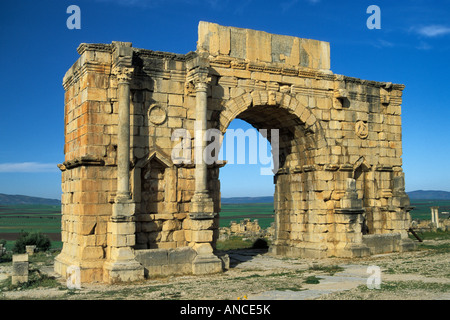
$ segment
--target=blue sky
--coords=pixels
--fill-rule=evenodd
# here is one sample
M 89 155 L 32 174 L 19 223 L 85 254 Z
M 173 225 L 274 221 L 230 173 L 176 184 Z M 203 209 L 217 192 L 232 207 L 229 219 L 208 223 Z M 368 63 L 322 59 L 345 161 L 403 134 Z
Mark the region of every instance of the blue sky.
M 407 191 L 421 189 L 450 191 L 449 149 L 450 89 L 448 77 L 450 73 L 450 2 L 417 0 L 401 1 L 380 1 L 282 0 L 278 1 L 184 0 L 98 0 L 82 1 L 48 0 L 32 1 L 18 0 L 0 2 L 0 71 L 1 112 L 0 121 L 0 193 L 21 194 L 54 198 L 60 198 L 60 174 L 56 164 L 64 161 L 63 149 L 64 135 L 63 123 L 64 97 L 62 79 L 66 71 L 78 58 L 76 49 L 80 43 L 109 43 L 114 40 L 132 42 L 134 47 L 179 53 L 194 51 L 196 47 L 198 21 L 203 20 L 230 26 L 249 28 L 274 33 L 327 41 L 331 43 L 331 68 L 334 73 L 371 80 L 406 84 L 403 99 L 403 168 L 406 174 Z M 272 177 L 259 175 L 259 166 L 233 165 L 221 170 L 222 196 L 244 196 L 269 195 L 273 193 Z M 66 27 L 67 7 L 74 4 L 81 8 L 81 30 L 70 30 Z M 381 29 L 367 29 L 366 22 L 370 15 L 366 13 L 367 7 L 374 4 L 381 8 Z M 231 125 L 239 128 L 241 123 L 237 122 Z

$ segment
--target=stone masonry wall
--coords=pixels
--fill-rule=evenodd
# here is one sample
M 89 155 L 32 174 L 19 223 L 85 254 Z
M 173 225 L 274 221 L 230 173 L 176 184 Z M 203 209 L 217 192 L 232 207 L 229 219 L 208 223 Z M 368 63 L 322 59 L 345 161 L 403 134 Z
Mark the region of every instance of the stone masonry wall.
M 404 174 L 402 170 L 401 107 L 403 85 L 363 80 L 335 74 L 330 70 L 330 45 L 326 42 L 270 34 L 260 31 L 221 26 L 200 21 L 197 50 L 184 55 L 133 48 L 131 43 L 117 42 L 110 44 L 81 44 L 78 49 L 80 57 L 65 75 L 63 82 L 65 90 L 65 161 L 60 167 L 62 174 L 62 228 L 63 250 L 57 258 L 56 269 L 62 275 L 70 264 L 81 267 L 83 281 L 102 281 L 104 262 L 117 258 L 111 255 L 111 243 L 137 250 L 174 250 L 209 243 L 214 247 L 218 235 L 218 216 L 210 220 L 192 220 L 191 208 L 196 186 L 196 164 L 174 162 L 172 152 L 180 140 L 172 138 L 177 129 L 188 129 L 194 146 L 199 90 L 196 83 L 202 80 L 207 88 L 207 127 L 219 129 L 223 134 L 233 119 L 239 118 L 248 122 L 258 129 L 278 129 L 280 134 L 278 171 L 274 174 L 275 192 L 275 237 L 273 252 L 285 255 L 321 257 L 332 256 L 363 256 L 371 253 L 363 241 L 363 235 L 386 234 L 400 234 L 400 243 L 394 247 L 401 250 L 408 248 L 406 241 L 409 224 L 409 200 L 404 190 Z M 118 75 L 116 71 L 118 65 L 126 65 L 129 70 L 130 143 L 129 162 L 131 200 L 136 206 L 120 237 L 111 222 L 117 189 L 119 113 Z M 207 170 L 207 188 L 215 214 L 220 212 L 220 164 L 211 164 Z

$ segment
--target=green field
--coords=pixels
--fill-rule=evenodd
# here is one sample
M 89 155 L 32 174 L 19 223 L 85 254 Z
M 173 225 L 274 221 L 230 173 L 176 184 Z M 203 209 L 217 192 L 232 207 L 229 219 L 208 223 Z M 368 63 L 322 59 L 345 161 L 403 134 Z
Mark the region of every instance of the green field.
M 427 220 L 431 220 L 431 211 L 430 207 L 435 206 L 439 206 L 439 212 L 442 218 L 449 216 L 447 215 L 442 215 L 441 212 L 450 212 L 450 200 L 419 200 L 413 199 L 415 200 L 411 200 L 411 206 L 415 207 L 410 213 L 412 219 Z
M 258 219 L 260 225 L 262 229 L 269 227 L 274 220 L 273 203 L 255 203 L 251 204 L 222 204 L 221 208 L 220 217 L 220 227 L 228 227 L 231 221 L 235 221 L 238 222 L 247 218 L 252 219 L 250 220 Z
M 15 240 L 20 232 L 28 232 L 35 231 L 47 234 L 55 244 L 60 246 L 61 220 L 60 206 L 50 205 L 6 205 L 0 207 L 0 239 L 5 239 L 9 241 Z M 238 222 L 246 218 L 253 220 L 258 219 L 259 223 L 262 228 L 267 228 L 274 220 L 273 203 L 252 203 L 250 204 L 222 204 L 222 209 L 220 213 L 220 227 L 228 227 L 231 221 Z M 450 211 L 450 200 L 411 200 L 411 205 L 416 208 L 410 212 L 413 219 L 427 220 L 431 220 L 430 211 L 430 206 L 439 206 L 439 213 Z M 448 217 L 446 214 L 441 217 Z
M 60 206 L 50 205 L 9 205 L 7 206 L 0 206 L 0 238 L 6 238 L 4 234 L 17 234 L 21 232 L 28 232 L 33 231 L 51 234 L 59 234 L 61 231 L 61 215 Z

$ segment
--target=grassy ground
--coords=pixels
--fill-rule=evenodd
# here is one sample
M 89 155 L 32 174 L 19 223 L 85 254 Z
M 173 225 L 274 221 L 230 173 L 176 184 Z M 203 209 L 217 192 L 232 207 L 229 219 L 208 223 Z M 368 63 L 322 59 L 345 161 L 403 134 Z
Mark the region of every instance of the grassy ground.
M 58 242 L 60 238 L 61 228 L 61 213 L 60 206 L 46 205 L 9 205 L 7 206 L 0 206 L 0 239 L 4 239 L 9 241 L 7 245 L 10 246 L 11 241 L 14 241 L 18 236 L 20 232 L 29 232 L 33 231 L 45 233 L 54 241 Z
M 19 233 L 23 231 L 38 231 L 47 234 L 53 242 L 53 248 L 60 248 L 61 216 L 60 207 L 52 205 L 10 205 L 6 206 L 0 206 L 0 239 L 8 240 L 6 248 L 10 249 L 14 240 L 18 237 Z M 220 227 L 228 227 L 232 220 L 238 222 L 246 218 L 254 219 L 258 219 L 260 225 L 263 229 L 269 227 L 274 220 L 273 203 L 254 203 L 252 204 L 222 204 L 220 215 Z M 439 212 L 450 211 L 450 200 L 412 200 L 411 203 L 415 208 L 411 213 L 412 219 L 430 220 L 430 206 L 439 206 Z
M 235 221 L 237 222 L 246 218 L 250 218 L 251 220 L 258 219 L 260 227 L 264 229 L 270 226 L 271 223 L 274 222 L 274 211 L 272 203 L 256 203 L 252 204 L 222 204 L 221 208 L 220 217 L 220 227 L 228 227 L 231 221 Z
M 450 212 L 450 200 L 411 200 L 411 204 L 414 208 L 410 213 L 412 219 L 431 220 L 431 211 L 430 207 L 435 206 L 439 206 L 439 212 Z
M 200 276 L 183 276 L 151 279 L 132 284 L 116 285 L 103 285 L 99 284 L 83 285 L 81 290 L 68 289 L 63 279 L 57 279 L 42 272 L 43 268 L 51 268 L 56 252 L 36 254 L 30 257 L 30 283 L 21 285 L 13 286 L 8 278 L 0 279 L 0 299 L 47 299 L 78 300 L 89 299 L 126 300 L 130 299 L 137 300 L 199 300 L 203 299 L 224 300 L 234 300 L 248 296 L 274 291 L 292 295 L 301 292 L 323 290 L 327 285 L 334 289 L 346 285 L 345 272 L 349 272 L 348 267 L 360 266 L 363 282 L 347 289 L 321 295 L 312 299 L 337 300 L 431 300 L 448 299 L 450 290 L 450 271 L 449 267 L 450 251 L 450 232 L 435 233 L 424 233 L 424 242 L 419 244 L 419 249 L 413 252 L 395 253 L 356 259 L 327 258 L 319 261 L 315 260 L 275 257 L 265 254 L 252 256 L 245 264 L 240 264 L 221 274 Z M 366 266 L 380 266 L 382 273 L 381 289 L 369 289 L 365 283 Z M 249 246 L 250 242 L 236 238 L 223 245 L 230 250 L 236 247 Z M 0 262 L 0 275 L 10 267 L 10 262 Z M 240 254 L 246 251 L 236 251 Z

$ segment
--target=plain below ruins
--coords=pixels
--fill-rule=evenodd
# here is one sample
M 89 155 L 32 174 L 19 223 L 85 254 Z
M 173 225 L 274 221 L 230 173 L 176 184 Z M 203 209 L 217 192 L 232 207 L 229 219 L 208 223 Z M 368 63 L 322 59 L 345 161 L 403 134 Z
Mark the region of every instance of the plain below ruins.
M 366 80 L 335 74 L 330 69 L 330 44 L 326 42 L 199 22 L 196 52 L 178 54 L 135 48 L 128 42 L 113 42 L 109 44 L 81 44 L 77 50 L 80 56 L 64 76 L 65 102 L 65 160 L 59 167 L 62 173 L 62 250 L 55 260 L 55 271 L 66 277 L 69 266 L 79 268 L 82 282 L 129 282 L 162 275 L 219 273 L 227 269 L 227 256 L 215 251 L 219 235 L 220 203 L 220 164 L 173 162 L 171 155 L 176 142 L 171 139 L 174 129 L 190 130 L 192 138 L 196 122 L 201 134 L 212 128 L 224 133 L 233 119 L 245 120 L 257 129 L 277 129 L 279 133 L 278 171 L 274 175 L 274 235 L 269 254 L 285 257 L 324 258 L 333 256 L 348 258 L 362 257 L 385 252 L 401 252 L 415 249 L 415 243 L 408 238 L 410 202 L 405 190 L 405 180 L 402 165 L 402 141 L 401 108 L 404 85 Z

